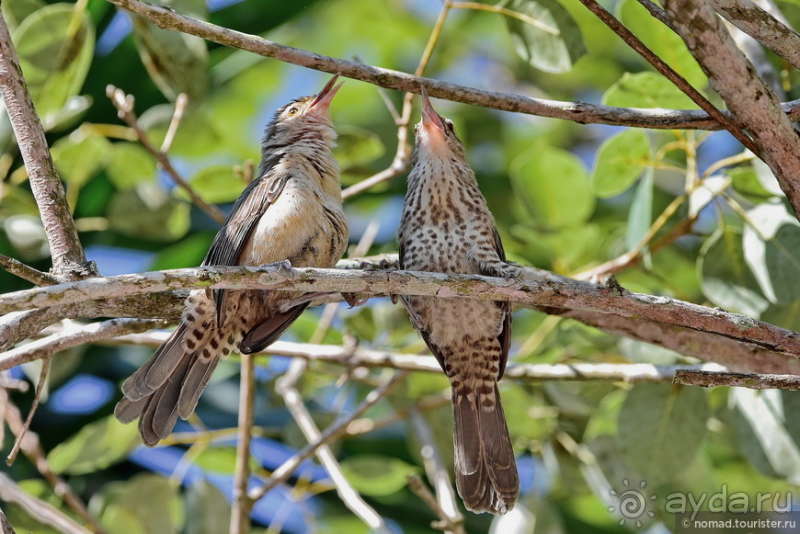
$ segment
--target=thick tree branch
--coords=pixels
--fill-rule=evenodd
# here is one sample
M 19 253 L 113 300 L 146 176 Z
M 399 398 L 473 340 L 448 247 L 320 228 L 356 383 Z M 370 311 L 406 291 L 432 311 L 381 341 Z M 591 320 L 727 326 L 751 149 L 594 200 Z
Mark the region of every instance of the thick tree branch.
M 135 0 L 107 0 L 114 4 L 144 17 L 159 27 L 189 33 L 223 45 L 239 48 L 267 57 L 317 70 L 364 81 L 381 87 L 419 94 L 423 87 L 430 96 L 494 109 L 569 120 L 584 123 L 598 123 L 660 129 L 719 129 L 723 127 L 705 112 L 697 110 L 634 109 L 574 102 L 565 102 L 534 98 L 521 95 L 481 90 L 456 84 L 415 76 L 402 72 L 335 58 L 292 47 L 181 15 L 167 9 Z M 784 110 L 794 116 L 800 116 L 800 100 L 785 104 Z
M 736 122 L 750 132 L 761 156 L 773 171 L 782 189 L 786 194 L 796 214 L 800 214 L 800 138 L 787 117 L 782 111 L 777 97 L 756 73 L 755 69 L 739 49 L 711 6 L 705 2 L 693 0 L 670 0 L 665 3 L 667 11 L 674 22 L 675 28 L 710 79 L 713 87 L 726 103 Z
M 87 262 L 67 203 L 63 186 L 57 173 L 50 154 L 42 125 L 32 103 L 5 20 L 0 13 L 0 90 L 27 172 L 32 191 L 37 203 L 51 253 L 54 274 L 61 279 L 76 279 L 96 274 L 93 264 Z
M 92 279 L 14 292 L 0 296 L 0 313 L 36 308 L 74 304 L 88 300 L 127 296 L 178 289 L 203 288 L 260 289 L 314 293 L 351 293 L 369 295 L 410 295 L 448 297 L 467 297 L 485 300 L 509 301 L 522 306 L 552 308 L 611 314 L 692 329 L 756 345 L 771 351 L 800 359 L 800 334 L 744 316 L 670 298 L 629 292 L 616 285 L 605 286 L 549 275 L 548 279 L 528 278 L 524 275 L 515 279 L 504 279 L 473 275 L 454 275 L 406 271 L 370 271 L 306 268 L 292 269 L 283 264 L 258 267 L 211 267 L 170 270 Z
M 775 52 L 795 68 L 800 68 L 800 34 L 756 5 L 750 0 L 711 0 L 712 7 L 726 18 L 731 23 Z
M 754 389 L 772 389 L 795 390 L 800 389 L 800 376 L 794 375 L 783 375 L 767 374 L 755 375 L 740 373 L 698 370 L 677 370 L 673 382 L 679 384 L 707 387 L 727 386 L 732 387 L 742 387 Z

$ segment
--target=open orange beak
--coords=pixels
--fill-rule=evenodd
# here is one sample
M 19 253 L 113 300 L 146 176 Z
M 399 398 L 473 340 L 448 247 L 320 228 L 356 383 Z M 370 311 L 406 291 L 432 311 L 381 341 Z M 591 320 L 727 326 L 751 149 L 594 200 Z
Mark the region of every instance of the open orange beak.
M 422 114 L 423 127 L 431 133 L 433 133 L 435 127 L 437 129 L 441 132 L 444 132 L 445 126 L 442 117 L 437 113 L 433 107 L 425 89 L 423 87 L 421 91 L 423 105 Z
M 341 87 L 343 83 L 335 84 L 339 77 L 338 73 L 329 80 L 323 88 L 317 95 L 309 106 L 309 110 L 318 112 L 319 111 L 327 111 L 333 99 Z

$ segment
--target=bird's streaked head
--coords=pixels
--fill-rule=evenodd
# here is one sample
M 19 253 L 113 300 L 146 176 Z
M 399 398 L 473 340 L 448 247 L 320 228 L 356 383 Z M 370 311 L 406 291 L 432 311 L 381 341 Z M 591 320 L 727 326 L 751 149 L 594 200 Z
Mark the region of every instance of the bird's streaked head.
M 340 88 L 342 84 L 336 84 L 339 75 L 332 77 L 318 94 L 295 99 L 278 109 L 265 130 L 263 148 L 265 155 L 270 152 L 284 150 L 294 146 L 300 148 L 307 142 L 323 142 L 331 146 L 337 135 L 333 129 L 329 111 L 330 104 Z
M 463 160 L 465 156 L 463 145 L 455 133 L 452 121 L 439 115 L 433 107 L 425 90 L 422 89 L 422 117 L 416 128 L 416 137 L 417 149 L 422 151 L 430 157 L 450 158 L 454 156 Z

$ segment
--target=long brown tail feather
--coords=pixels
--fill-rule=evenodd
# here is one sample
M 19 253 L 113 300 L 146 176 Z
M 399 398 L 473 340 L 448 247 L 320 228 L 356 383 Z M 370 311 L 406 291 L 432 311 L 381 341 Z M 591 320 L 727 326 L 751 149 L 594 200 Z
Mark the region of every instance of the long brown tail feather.
M 453 391 L 453 399 L 455 428 L 454 437 L 456 485 L 466 508 L 476 513 L 485 512 L 496 514 L 503 514 L 512 508 L 518 496 L 519 490 L 519 482 L 514 455 L 498 391 L 495 384 L 493 407 L 479 406 L 478 396 Z

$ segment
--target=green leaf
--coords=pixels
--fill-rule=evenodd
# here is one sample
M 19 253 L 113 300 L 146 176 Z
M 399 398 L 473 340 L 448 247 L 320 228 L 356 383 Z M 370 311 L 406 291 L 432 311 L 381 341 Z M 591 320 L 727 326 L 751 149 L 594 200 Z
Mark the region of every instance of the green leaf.
M 192 462 L 205 471 L 215 473 L 231 475 L 235 473 L 236 457 L 236 448 L 229 446 L 211 446 L 204 449 Z M 258 469 L 258 463 L 254 457 L 250 457 L 251 469 Z
M 156 161 L 151 154 L 139 144 L 127 142 L 112 144 L 108 164 L 107 173 L 110 181 L 120 190 L 128 190 L 143 182 L 151 182 L 155 180 L 157 167 Z
M 640 244 L 646 235 L 651 225 L 652 219 L 653 187 L 653 175 L 652 168 L 648 168 L 637 186 L 631 206 L 629 210 L 627 223 L 626 238 L 625 242 L 628 249 L 632 249 Z
M 54 162 L 61 176 L 67 183 L 80 187 L 104 167 L 111 149 L 111 145 L 105 137 L 91 132 L 83 128 L 79 128 L 69 135 L 58 140 L 53 146 L 51 150 Z
M 634 387 L 628 394 L 619 413 L 618 424 L 618 437 L 624 456 L 634 468 L 641 472 L 650 483 L 670 480 L 690 464 L 698 451 L 706 433 L 706 422 L 709 412 L 705 391 L 699 388 L 674 386 L 670 384 L 641 384 Z
M 189 487 L 187 498 L 187 534 L 216 534 L 227 531 L 230 519 L 230 506 L 224 494 L 213 485 L 202 479 Z
M 728 310 L 756 317 L 768 306 L 769 302 L 761 293 L 757 282 L 745 262 L 741 232 L 728 225 L 714 233 L 701 248 L 698 258 L 698 273 L 704 295 L 715 304 Z
M 185 236 L 190 227 L 190 205 L 164 196 L 159 199 L 159 194 L 164 195 L 156 186 L 149 190 L 145 189 L 141 194 L 136 191 L 126 191 L 118 193 L 113 197 L 109 205 L 107 214 L 111 229 L 126 235 L 137 238 L 163 242 L 170 242 Z
M 765 198 L 774 195 L 770 191 L 763 186 L 758 175 L 752 166 L 742 166 L 727 170 L 726 173 L 731 179 L 733 188 L 739 193 L 749 198 L 755 197 L 755 201 L 761 201 Z
M 177 491 L 177 487 L 168 478 L 151 474 L 140 474 L 124 482 L 113 482 L 104 486 L 102 492 L 94 498 L 92 504 L 101 509 L 100 517 L 102 525 L 109 534 L 149 533 L 176 534 L 180 531 L 184 517 L 183 504 Z
M 75 9 L 74 4 L 58 3 L 45 6 L 29 15 L 16 30 L 13 35 L 23 72 L 37 111 L 45 124 L 52 122 L 49 116 L 62 110 L 73 96 L 77 95 L 83 85 L 94 54 L 94 30 L 91 22 L 84 11 Z
M 800 299 L 800 286 L 797 282 L 800 276 L 800 225 L 794 217 L 788 213 L 782 202 L 773 203 L 765 202 L 748 211 L 748 216 L 755 229 L 749 224 L 744 227 L 743 238 L 743 246 L 745 258 L 763 293 L 770 302 L 784 304 Z
M 651 72 L 642 72 L 637 74 L 626 73 L 604 93 L 602 101 L 604 105 L 625 107 L 648 108 L 693 109 L 697 108 L 693 101 L 662 75 Z
M 620 352 L 629 360 L 636 363 L 648 363 L 656 365 L 666 365 L 675 364 L 681 355 L 667 348 L 628 338 L 622 338 L 619 342 Z
M 752 165 L 758 180 L 762 187 L 772 195 L 784 197 L 785 195 L 772 171 L 770 167 L 760 159 L 757 158 L 753 160 Z
M 650 155 L 650 145 L 647 135 L 644 131 L 636 129 L 628 129 L 604 141 L 598 150 L 592 178 L 595 194 L 602 198 L 613 197 L 625 191 L 649 165 Z
M 112 414 L 102 419 L 84 427 L 75 435 L 51 450 L 47 457 L 48 462 L 55 473 L 75 474 L 86 474 L 103 469 L 121 460 L 139 444 L 138 430 L 135 424 L 121 424 Z
M 348 315 L 345 319 L 345 324 L 348 330 L 353 334 L 356 339 L 363 339 L 367 341 L 373 341 L 378 333 L 376 326 L 375 319 L 371 308 L 365 307 L 361 307 L 357 312 Z
M 195 192 L 205 201 L 212 204 L 233 202 L 239 197 L 246 185 L 240 177 L 236 175 L 231 165 L 215 165 L 204 169 L 195 174 L 189 181 Z M 187 200 L 191 197 L 182 187 L 175 187 L 177 197 Z
M 570 71 L 574 64 L 586 51 L 579 26 L 565 8 L 557 0 L 506 0 L 500 4 L 513 11 L 523 14 L 536 21 L 536 24 L 524 22 L 517 18 L 505 16 L 506 22 L 518 55 L 533 67 L 547 72 L 558 73 Z
M 702 89 L 707 83 L 707 78 L 681 38 L 666 25 L 652 16 L 637 0 L 624 0 L 620 5 L 619 9 L 620 17 L 625 25 L 633 31 L 652 51 L 686 79 L 694 87 Z
M 545 146 L 533 151 L 529 155 L 517 160 L 511 169 L 512 185 L 534 218 L 540 223 L 552 228 L 557 228 L 580 224 L 586 221 L 593 213 L 595 201 L 589 177 L 580 160 L 569 152 L 559 149 Z
M 386 456 L 361 454 L 344 460 L 341 465 L 343 473 L 356 490 L 368 496 L 383 496 L 390 495 L 404 488 L 407 482 L 407 476 L 418 471 L 417 467 L 411 465 L 401 460 Z
M 6 0 L 0 4 L 2 8 L 2 13 L 8 25 L 12 30 L 18 26 L 28 16 L 46 5 L 42 0 Z
M 385 147 L 380 137 L 372 131 L 355 126 L 337 126 L 337 144 L 334 153 L 340 167 L 344 172 L 352 168 L 367 165 L 385 154 Z
M 168 99 L 173 100 L 182 92 L 188 94 L 192 102 L 199 99 L 205 94 L 208 83 L 207 69 L 208 65 L 208 52 L 204 40 L 198 37 L 159 28 L 140 16 L 134 14 L 134 34 L 141 59 L 155 84 Z M 196 18 L 204 19 L 207 13 L 204 0 L 161 0 L 154 3 L 169 7 L 177 11 L 190 14 Z
M 205 256 L 214 237 L 213 233 L 203 232 L 198 233 L 193 233 L 181 241 L 175 244 L 161 249 L 156 256 L 150 266 L 149 270 L 160 270 L 199 266 Z

